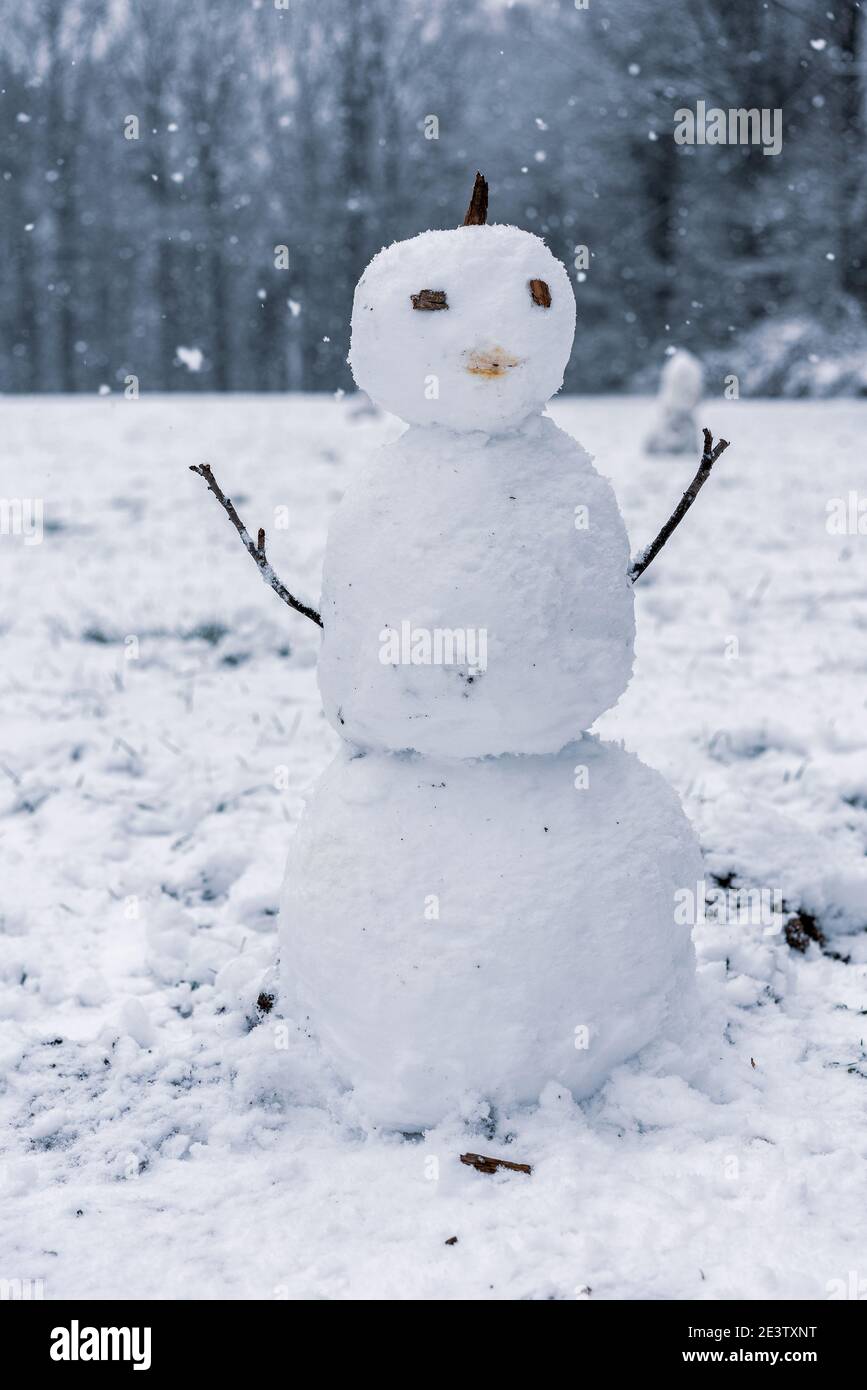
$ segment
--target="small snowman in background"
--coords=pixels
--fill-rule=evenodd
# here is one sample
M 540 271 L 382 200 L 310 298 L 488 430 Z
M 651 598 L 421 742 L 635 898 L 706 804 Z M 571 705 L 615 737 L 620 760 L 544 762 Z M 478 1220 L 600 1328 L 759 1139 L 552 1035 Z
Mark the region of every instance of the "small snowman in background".
M 575 332 L 575 301 L 567 272 L 535 234 L 486 222 L 487 185 L 479 174 L 464 225 L 394 244 L 374 256 L 355 290 L 350 361 L 358 386 L 409 426 L 353 480 L 332 520 L 324 565 L 321 615 L 289 594 L 266 560 L 264 531 L 255 544 L 205 464 L 198 466 L 272 588 L 324 630 L 318 677 L 326 714 L 345 743 L 314 790 L 291 844 L 281 905 L 279 1011 L 316 1035 L 369 1123 L 407 1131 L 425 1129 L 479 1098 L 502 1107 L 535 1102 L 551 1080 L 585 1097 L 621 1062 L 652 1042 L 683 1039 L 692 1020 L 694 961 L 689 929 L 675 924 L 675 891 L 702 878 L 697 842 L 671 787 L 635 756 L 586 732 L 619 698 L 631 678 L 634 639 L 633 584 L 684 515 L 688 494 L 649 550 L 630 566 L 627 534 L 612 490 L 581 446 L 542 413 L 561 383 Z M 705 437 L 705 476 L 723 448 Z
M 668 356 L 662 371 L 654 425 L 645 443 L 645 451 L 650 454 L 673 454 L 694 453 L 698 445 L 699 432 L 694 414 L 701 400 L 703 387 L 703 369 L 700 360 L 688 350 L 677 349 Z

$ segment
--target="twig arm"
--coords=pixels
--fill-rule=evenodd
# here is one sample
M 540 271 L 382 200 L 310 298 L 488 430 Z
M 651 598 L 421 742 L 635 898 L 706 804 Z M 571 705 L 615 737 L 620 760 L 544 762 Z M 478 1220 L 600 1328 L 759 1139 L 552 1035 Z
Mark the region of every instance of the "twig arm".
M 225 511 L 239 535 L 244 546 L 255 562 L 265 583 L 290 607 L 323 628 L 321 616 L 316 610 L 304 604 L 292 595 L 275 573 L 267 558 L 265 548 L 265 530 L 259 527 L 256 544 L 252 539 L 237 512 L 230 498 L 226 497 L 213 475 L 210 464 L 190 465 L 190 470 L 204 478 L 209 488 Z
M 628 577 L 633 584 L 640 577 L 671 536 L 695 501 L 700 490 L 709 476 L 713 465 L 729 445 L 729 441 L 721 438 L 714 447 L 712 433 L 705 427 L 703 430 L 704 448 L 698 471 L 669 519 L 661 529 L 651 544 L 634 557 L 630 565 Z

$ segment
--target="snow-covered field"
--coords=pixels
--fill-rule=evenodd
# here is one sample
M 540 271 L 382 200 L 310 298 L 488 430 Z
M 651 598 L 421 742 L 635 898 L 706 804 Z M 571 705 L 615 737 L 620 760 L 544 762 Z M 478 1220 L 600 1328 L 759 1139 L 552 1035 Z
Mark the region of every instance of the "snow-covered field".
M 320 711 L 315 679 L 318 632 L 265 589 L 215 501 L 186 466 L 206 459 L 250 526 L 266 525 L 272 562 L 289 586 L 315 603 L 326 525 L 351 472 L 396 425 L 327 398 L 0 399 L 0 498 L 44 500 L 44 538 L 36 545 L 8 523 L 0 537 L 1 726 L 0 731 L 0 1279 L 43 1279 L 46 1297 L 418 1299 L 825 1298 L 867 1281 L 867 994 L 867 536 L 828 534 L 826 505 L 862 482 L 867 403 L 728 402 L 703 407 L 700 419 L 733 442 L 689 518 L 637 586 L 638 660 L 630 690 L 596 728 L 636 751 L 675 783 L 703 841 L 708 885 L 761 889 L 785 910 L 768 923 L 709 922 L 697 928 L 705 1027 L 677 1072 L 652 1054 L 621 1067 L 601 1093 L 579 1107 L 552 1085 L 534 1110 L 489 1118 L 476 1101 L 423 1139 L 367 1132 L 310 1041 L 255 1008 L 275 955 L 277 899 L 289 835 L 306 790 L 338 744 Z M 651 401 L 565 399 L 551 413 L 586 445 L 615 484 L 635 550 L 651 538 L 694 471 L 695 461 L 642 457 Z M 458 1162 L 466 1149 L 532 1163 L 533 1174 L 482 1175 Z

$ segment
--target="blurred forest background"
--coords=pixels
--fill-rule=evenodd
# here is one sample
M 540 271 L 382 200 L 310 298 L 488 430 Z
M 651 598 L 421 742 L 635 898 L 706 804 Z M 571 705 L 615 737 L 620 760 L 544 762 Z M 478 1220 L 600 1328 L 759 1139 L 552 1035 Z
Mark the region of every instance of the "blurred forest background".
M 0 0 L 4 41 L 0 64 L 0 391 L 118 391 L 133 373 L 144 390 L 331 390 L 352 385 L 345 362 L 353 287 L 367 260 L 383 243 L 461 221 L 477 166 L 491 181 L 491 221 L 514 221 L 543 235 L 575 276 L 580 319 L 566 389 L 604 391 L 652 385 L 668 345 L 691 347 L 720 375 L 738 373 L 744 394 L 867 394 L 867 20 L 857 0 L 636 0 L 513 0 L 5 0 Z M 783 109 L 783 153 L 768 158 L 759 146 L 679 146 L 673 141 L 674 111 L 702 100 L 710 106 Z M 590 248 L 587 271 L 573 270 L 579 246 Z

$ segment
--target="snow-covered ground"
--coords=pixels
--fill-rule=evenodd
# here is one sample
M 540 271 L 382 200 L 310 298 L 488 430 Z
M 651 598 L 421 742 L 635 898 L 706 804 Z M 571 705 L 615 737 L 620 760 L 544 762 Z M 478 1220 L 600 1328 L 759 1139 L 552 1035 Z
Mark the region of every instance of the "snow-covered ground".
M 487 1118 L 477 1102 L 422 1139 L 366 1132 L 311 1043 L 255 1008 L 275 952 L 277 899 L 288 839 L 306 789 L 337 747 L 321 713 L 314 679 L 318 632 L 265 589 L 216 503 L 187 465 L 207 459 L 251 526 L 266 525 L 273 565 L 290 586 L 315 602 L 326 524 L 352 470 L 395 426 L 327 398 L 0 399 L 0 499 L 44 499 L 44 538 L 0 533 L 1 726 L 0 731 L 0 1279 L 43 1279 L 46 1297 L 492 1299 L 826 1297 L 867 1278 L 867 1022 L 867 536 L 828 534 L 826 505 L 862 483 L 867 402 L 731 402 L 703 407 L 700 419 L 733 442 L 689 518 L 637 586 L 638 660 L 630 690 L 596 728 L 636 751 L 675 783 L 703 841 L 708 885 L 761 889 L 785 912 L 754 924 L 708 922 L 697 929 L 705 1028 L 681 1064 L 650 1054 L 621 1068 L 599 1095 L 579 1107 L 552 1085 L 535 1110 Z M 651 538 L 694 471 L 694 461 L 642 457 L 653 402 L 642 399 L 569 399 L 552 410 L 614 480 L 635 550 Z M 466 1149 L 532 1163 L 533 1174 L 481 1175 L 458 1161 Z

